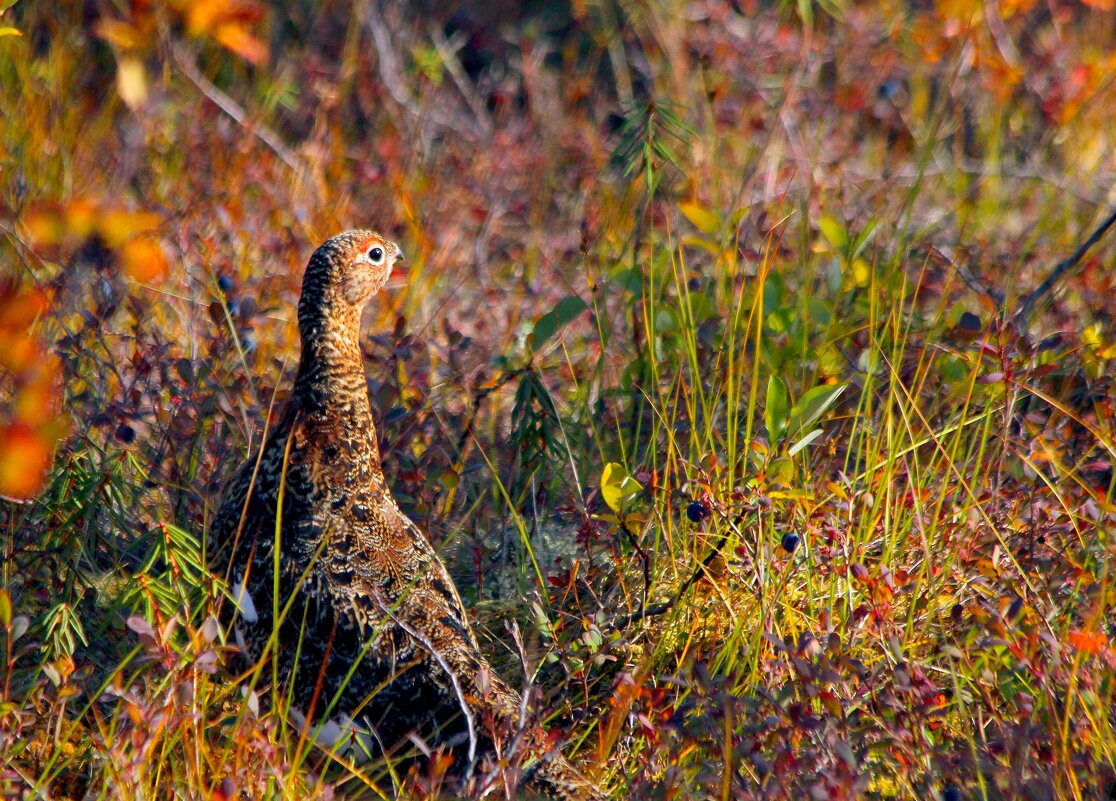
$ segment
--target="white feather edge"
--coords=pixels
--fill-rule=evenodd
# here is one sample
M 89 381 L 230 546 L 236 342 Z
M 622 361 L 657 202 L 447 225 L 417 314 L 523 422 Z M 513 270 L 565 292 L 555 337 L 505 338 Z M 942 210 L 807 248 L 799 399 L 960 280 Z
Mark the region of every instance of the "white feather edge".
M 346 714 L 336 718 L 331 718 L 310 728 L 310 738 L 320 746 L 344 754 L 351 750 L 358 756 L 371 753 L 375 742 L 374 735 L 368 728 L 357 723 Z M 287 714 L 298 729 L 306 728 L 306 717 L 296 709 L 290 709 Z
M 251 597 L 246 588 L 246 577 L 237 583 L 234 595 L 234 601 L 239 611 L 241 618 L 248 623 L 256 623 L 259 618 L 257 610 Z

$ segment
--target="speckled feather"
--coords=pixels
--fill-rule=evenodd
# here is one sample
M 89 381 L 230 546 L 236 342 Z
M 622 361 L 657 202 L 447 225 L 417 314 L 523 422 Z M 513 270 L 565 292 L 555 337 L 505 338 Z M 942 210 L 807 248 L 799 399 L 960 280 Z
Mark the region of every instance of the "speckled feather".
M 359 346 L 359 324 L 363 306 L 385 285 L 400 249 L 370 231 L 350 231 L 330 239 L 314 253 L 306 269 L 298 312 L 302 352 L 292 398 L 258 455 L 236 470 L 208 532 L 211 570 L 225 578 L 239 604 L 222 605 L 249 660 L 259 661 L 274 633 L 279 673 L 291 686 L 294 708 L 315 720 L 347 716 L 370 728 L 381 746 L 389 752 L 410 733 L 454 749 L 460 771 L 466 775 L 493 746 L 491 731 L 519 732 L 521 713 L 520 695 L 494 674 L 479 649 L 455 585 L 425 535 L 400 510 L 385 484 Z M 530 724 L 520 737 L 529 761 L 527 787 L 532 792 L 569 801 L 601 798 L 600 793 L 558 754 L 548 751 L 543 729 Z M 275 609 L 281 610 L 277 633 L 273 623 Z M 384 255 L 376 265 L 376 248 Z

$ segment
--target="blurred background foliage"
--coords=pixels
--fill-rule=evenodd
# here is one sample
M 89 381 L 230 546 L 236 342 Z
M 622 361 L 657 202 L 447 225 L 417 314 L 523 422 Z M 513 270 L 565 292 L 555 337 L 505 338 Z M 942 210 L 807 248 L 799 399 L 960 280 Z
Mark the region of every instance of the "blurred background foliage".
M 444 552 L 500 669 L 526 681 L 507 624 L 516 620 L 551 723 L 618 798 L 1089 798 L 1113 788 L 1113 387 L 1113 248 L 1101 242 L 1025 317 L 1012 314 L 1056 262 L 1073 252 L 1116 203 L 1116 17 L 1110 0 L 955 0 L 444 3 L 113 0 L 50 3 L 0 0 L 0 496 L 4 544 L 0 622 L 5 644 L 0 712 L 0 787 L 15 797 L 284 796 L 375 793 L 376 772 L 320 762 L 216 671 L 222 647 L 206 611 L 215 591 L 204 570 L 204 532 L 229 466 L 251 449 L 289 391 L 298 351 L 295 309 L 303 265 L 318 242 L 348 227 L 371 227 L 402 243 L 411 268 L 368 309 L 364 345 L 388 479 L 401 503 Z M 405 779 L 417 795 L 438 796 L 438 779 L 417 768 Z

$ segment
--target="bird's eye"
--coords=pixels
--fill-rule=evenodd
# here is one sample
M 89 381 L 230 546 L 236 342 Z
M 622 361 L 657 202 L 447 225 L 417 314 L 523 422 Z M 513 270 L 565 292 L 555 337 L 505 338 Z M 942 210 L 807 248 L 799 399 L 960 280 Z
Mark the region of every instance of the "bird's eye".
M 385 254 L 384 250 L 380 247 L 376 246 L 368 251 L 368 256 L 369 260 L 373 265 L 378 266 L 384 262 Z

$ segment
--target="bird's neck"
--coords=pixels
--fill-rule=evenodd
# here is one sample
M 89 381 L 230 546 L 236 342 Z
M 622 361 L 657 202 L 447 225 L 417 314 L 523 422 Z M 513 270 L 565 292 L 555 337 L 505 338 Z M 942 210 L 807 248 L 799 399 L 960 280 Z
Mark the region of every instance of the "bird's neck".
M 294 391 L 294 398 L 300 413 L 325 422 L 377 452 L 376 459 L 378 464 L 377 440 L 359 342 L 359 317 L 350 314 L 347 319 L 320 319 L 300 320 L 302 351 Z

